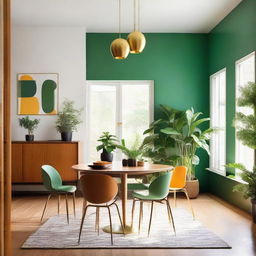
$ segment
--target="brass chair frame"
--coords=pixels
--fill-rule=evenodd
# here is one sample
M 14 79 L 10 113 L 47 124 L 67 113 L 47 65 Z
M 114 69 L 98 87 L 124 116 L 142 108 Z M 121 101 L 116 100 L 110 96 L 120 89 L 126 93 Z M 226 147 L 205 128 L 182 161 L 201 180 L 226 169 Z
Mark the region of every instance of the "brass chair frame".
M 195 214 L 191 203 L 187 192 L 186 188 L 176 188 L 178 189 L 172 188 L 174 189 L 170 188 L 169 193 L 173 193 L 174 195 L 174 205 L 176 208 L 176 200 L 177 198 L 176 193 L 179 192 L 183 192 L 185 195 L 187 199 L 189 207 L 191 210 L 193 216 L 193 220 L 195 220 Z
M 44 207 L 43 212 L 41 216 L 40 222 L 42 222 L 47 206 L 49 201 L 52 196 L 57 195 L 58 195 L 58 216 L 60 212 L 60 205 L 61 195 L 65 195 L 66 207 L 67 221 L 69 225 L 69 216 L 68 199 L 68 194 L 72 194 L 73 196 L 73 207 L 74 217 L 76 217 L 75 210 L 76 209 L 75 204 L 75 192 L 71 193 L 59 192 L 53 192 L 49 194 L 46 200 Z
M 132 210 L 132 228 L 133 226 L 134 216 L 135 206 L 136 202 L 140 202 L 140 211 L 139 218 L 138 233 L 140 234 L 141 227 L 141 223 L 143 219 L 143 202 L 151 202 L 151 207 L 149 224 L 148 229 L 148 237 L 150 234 L 151 225 L 152 221 L 152 218 L 154 206 L 154 202 L 162 203 L 166 203 L 167 211 L 168 215 L 168 219 L 171 227 L 174 231 L 176 237 L 176 230 L 173 216 L 170 204 L 168 200 L 168 197 L 165 198 L 161 200 L 148 200 L 136 198 L 133 199 Z
M 96 218 L 95 227 L 95 231 L 97 230 L 99 236 L 99 231 L 100 213 L 100 208 L 107 208 L 108 210 L 109 219 L 110 223 L 111 243 L 113 246 L 113 238 L 112 223 L 110 207 L 113 205 L 115 205 L 117 210 L 118 215 L 121 226 L 122 226 L 123 232 L 125 235 L 125 232 L 119 209 L 117 203 L 116 205 L 117 197 L 112 203 L 104 205 L 90 204 L 86 206 L 85 207 L 83 210 L 83 214 L 80 226 L 79 236 L 78 240 L 78 244 L 80 244 L 81 235 L 85 217 L 86 215 L 87 209 L 90 207 L 95 207 L 96 209 Z

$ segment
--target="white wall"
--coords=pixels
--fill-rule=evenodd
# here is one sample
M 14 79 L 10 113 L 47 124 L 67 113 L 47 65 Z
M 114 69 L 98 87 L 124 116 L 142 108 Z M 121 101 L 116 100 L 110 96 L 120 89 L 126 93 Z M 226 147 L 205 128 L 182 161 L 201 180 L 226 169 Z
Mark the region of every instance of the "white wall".
M 26 130 L 18 126 L 18 118 L 23 116 L 17 115 L 17 73 L 59 73 L 59 107 L 65 98 L 75 101 L 75 106 L 79 108 L 82 107 L 85 109 L 85 85 L 86 77 L 85 52 L 86 30 L 82 27 L 29 27 L 13 27 L 12 34 L 12 140 L 24 140 Z M 35 140 L 59 140 L 61 135 L 56 132 L 55 125 L 56 116 L 44 116 L 30 116 L 30 118 L 40 118 L 40 123 L 38 128 L 35 132 Z M 81 156 L 84 155 L 85 119 L 85 111 L 83 111 L 82 118 L 84 121 L 79 127 L 77 132 L 73 133 L 73 140 L 77 140 L 82 141 Z

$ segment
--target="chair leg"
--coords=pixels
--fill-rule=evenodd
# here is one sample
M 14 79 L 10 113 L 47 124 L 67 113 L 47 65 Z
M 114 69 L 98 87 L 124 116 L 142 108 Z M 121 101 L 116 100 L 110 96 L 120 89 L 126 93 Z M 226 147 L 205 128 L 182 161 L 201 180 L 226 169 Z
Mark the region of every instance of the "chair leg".
M 42 215 L 40 221 L 41 222 L 42 222 L 45 212 L 48 202 L 50 199 L 52 195 L 50 193 L 49 195 L 45 203 L 45 204 Z
M 98 234 L 99 236 L 100 224 L 100 207 L 98 210 L 98 222 L 97 220 L 98 226 Z
M 69 225 L 69 215 L 68 202 L 68 196 L 66 193 L 66 207 L 67 221 Z
M 169 209 L 167 201 L 168 201 L 168 196 L 166 199 L 166 204 L 168 216 L 169 223 L 171 224 L 171 218 Z
M 116 208 L 118 213 L 120 224 L 121 224 L 124 235 L 125 235 L 125 230 L 121 217 L 119 209 L 116 203 L 113 204 L 117 207 Z
M 58 194 L 58 216 L 60 212 L 60 202 L 61 196 L 62 195 Z
M 83 214 L 81 221 L 79 234 L 78 243 L 79 244 L 80 244 L 80 240 L 82 231 L 83 225 L 87 210 L 88 206 L 87 205 L 84 209 Z
M 176 207 L 176 191 L 174 191 L 174 207 Z
M 97 230 L 98 236 L 99 234 L 99 224 L 100 220 L 99 216 L 100 208 L 98 207 L 96 207 L 96 214 L 95 229 L 95 233 Z
M 171 208 L 168 200 L 166 200 L 166 202 L 168 206 L 171 218 L 172 222 L 172 224 L 175 235 L 176 237 L 176 230 L 174 222 L 174 220 Z
M 150 218 L 149 222 L 148 233 L 148 237 L 150 233 L 151 224 L 152 220 L 153 210 L 154 201 L 152 201 L 151 206 Z
M 142 220 L 143 218 L 143 201 L 140 201 L 140 209 L 139 220 L 139 224 L 138 233 L 140 234 Z
M 76 209 L 75 196 L 75 192 L 73 192 L 73 205 L 74 217 L 76 217 L 76 212 L 75 214 Z
M 184 187 L 183 191 L 185 194 L 190 208 L 193 216 L 193 220 L 195 220 L 195 216 L 193 208 L 191 202 L 187 193 L 187 191 Z
M 111 239 L 111 243 L 113 246 L 113 235 L 112 226 L 112 222 L 110 208 L 108 205 L 107 207 L 109 215 L 110 227 Z
M 131 226 L 133 229 L 134 215 L 135 207 L 136 201 L 137 200 L 133 199 L 132 209 L 132 213 Z

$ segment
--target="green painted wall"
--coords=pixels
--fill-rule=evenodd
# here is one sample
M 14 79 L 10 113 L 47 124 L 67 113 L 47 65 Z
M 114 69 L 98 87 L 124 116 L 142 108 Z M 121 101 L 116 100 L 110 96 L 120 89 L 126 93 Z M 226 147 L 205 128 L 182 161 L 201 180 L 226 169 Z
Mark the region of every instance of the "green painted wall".
M 138 55 L 131 55 L 125 60 L 114 60 L 111 55 L 109 49 L 110 43 L 118 34 L 87 33 L 86 38 L 86 44 L 87 80 L 154 80 L 155 84 L 155 88 L 154 92 L 155 98 L 155 118 L 159 117 L 158 108 L 159 104 L 166 104 L 179 109 L 186 109 L 193 106 L 196 111 L 202 111 L 207 115 L 209 114 L 208 79 L 208 63 L 207 59 L 208 47 L 208 38 L 207 34 L 165 34 L 155 33 L 145 34 L 147 41 L 146 47 L 142 53 Z M 200 180 L 201 190 L 205 191 L 207 187 L 207 171 L 204 170 L 208 165 L 208 156 L 203 152 L 199 152 L 202 160 L 200 165 L 197 169 L 197 175 Z
M 210 75 L 225 67 L 227 68 L 227 142 L 227 162 L 235 162 L 235 130 L 232 126 L 232 122 L 235 115 L 235 61 L 243 57 L 256 50 L 256 0 L 244 0 L 219 24 L 213 29 L 209 35 L 209 75 Z M 234 193 L 233 194 L 232 189 L 236 182 L 213 173 L 209 173 L 209 188 L 211 192 L 248 211 L 250 208 L 249 201 L 243 199 L 240 194 Z

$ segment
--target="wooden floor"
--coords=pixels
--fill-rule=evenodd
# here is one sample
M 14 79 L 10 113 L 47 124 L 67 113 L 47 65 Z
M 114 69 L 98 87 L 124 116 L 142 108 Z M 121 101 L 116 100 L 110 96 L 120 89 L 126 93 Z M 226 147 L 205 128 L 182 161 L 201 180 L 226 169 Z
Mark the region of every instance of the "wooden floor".
M 30 234 L 38 228 L 41 222 L 39 222 L 46 196 L 32 196 L 14 197 L 12 207 L 13 252 L 14 256 L 83 256 L 111 256 L 118 256 L 122 255 L 133 256 L 141 256 L 170 255 L 181 256 L 185 255 L 196 256 L 224 256 L 228 255 L 237 256 L 251 256 L 256 255 L 256 225 L 252 225 L 250 215 L 209 194 L 204 194 L 192 201 L 196 214 L 196 218 L 207 227 L 218 235 L 233 247 L 230 249 L 131 249 L 104 249 L 99 250 L 93 249 L 78 249 L 74 250 L 70 249 L 62 250 L 48 250 L 20 249 L 22 244 Z M 53 201 L 49 203 L 48 211 L 45 218 L 47 218 L 57 213 L 57 201 Z M 184 198 L 178 198 L 178 205 L 184 207 L 188 207 Z M 77 198 L 77 211 L 82 205 L 82 198 Z M 61 212 L 65 214 L 65 205 L 63 200 L 61 207 Z M 70 205 L 71 207 L 71 198 Z

